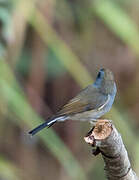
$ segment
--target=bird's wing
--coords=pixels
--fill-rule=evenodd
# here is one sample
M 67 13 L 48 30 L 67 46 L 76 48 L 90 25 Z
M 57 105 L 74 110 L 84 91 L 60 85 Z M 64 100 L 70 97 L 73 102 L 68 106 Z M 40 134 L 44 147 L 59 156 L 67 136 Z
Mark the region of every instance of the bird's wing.
M 97 90 L 93 89 L 93 93 L 92 91 L 89 95 L 87 90 L 87 89 L 84 91 L 83 91 L 78 95 L 74 98 L 70 100 L 67 104 L 63 106 L 61 110 L 56 114 L 59 116 L 68 115 L 72 114 L 79 113 L 86 111 L 93 110 L 93 109 L 95 110 L 96 109 L 101 110 L 101 108 L 102 108 L 107 104 L 109 100 L 109 96 L 104 96 Z
M 71 100 L 65 105 L 63 107 L 58 113 L 58 115 L 67 115 L 77 113 L 84 111 L 88 104 L 87 102 L 80 100 L 82 99 L 75 98 Z

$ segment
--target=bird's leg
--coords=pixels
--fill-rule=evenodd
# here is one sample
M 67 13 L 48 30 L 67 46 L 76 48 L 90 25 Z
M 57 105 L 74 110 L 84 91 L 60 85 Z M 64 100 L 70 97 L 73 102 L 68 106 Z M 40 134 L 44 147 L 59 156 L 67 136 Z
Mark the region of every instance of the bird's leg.
M 99 120 L 97 119 L 91 119 L 90 123 L 94 123 L 95 121 L 95 123 Z
M 93 124 L 93 128 L 95 126 L 98 120 L 99 119 L 91 119 L 90 123 L 92 127 Z
M 97 123 L 99 120 L 104 120 L 102 119 L 91 119 L 90 123 L 93 125 Z M 112 120 L 107 120 L 111 123 L 112 123 Z

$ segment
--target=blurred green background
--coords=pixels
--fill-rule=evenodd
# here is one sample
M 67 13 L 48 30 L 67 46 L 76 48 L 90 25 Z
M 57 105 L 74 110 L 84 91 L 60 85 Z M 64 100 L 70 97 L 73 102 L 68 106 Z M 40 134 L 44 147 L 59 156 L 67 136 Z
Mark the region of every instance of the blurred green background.
M 138 93 L 139 89 L 139 19 L 139 0 L 85 0 L 58 0 L 0 0 L 0 179 L 5 180 L 51 180 L 55 179 L 60 180 L 103 180 L 105 177 L 103 168 L 104 164 L 100 155 L 96 157 L 91 156 L 91 148 L 84 142 L 83 138 L 90 129 L 89 123 L 69 121 L 57 124 L 52 128 L 44 130 L 36 136 L 32 138 L 28 136 L 27 132 L 56 112 L 56 111 L 83 88 L 93 82 L 99 69 L 103 67 L 111 69 L 114 73 L 118 89 L 117 96 L 113 108 L 105 117 L 113 120 L 115 125 L 121 134 L 129 155 L 133 168 L 139 176 L 139 135 L 138 131 L 139 127 L 139 97 Z

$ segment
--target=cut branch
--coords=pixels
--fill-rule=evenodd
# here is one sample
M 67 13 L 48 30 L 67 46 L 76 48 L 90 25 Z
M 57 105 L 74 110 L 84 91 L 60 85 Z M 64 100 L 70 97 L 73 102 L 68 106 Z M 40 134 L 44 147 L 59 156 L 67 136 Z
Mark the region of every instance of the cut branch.
M 123 143 L 121 136 L 118 132 L 114 125 L 113 126 L 112 121 L 106 120 L 98 120 L 98 121 L 93 129 L 91 129 L 91 130 L 84 139 L 85 139 L 85 141 L 93 147 L 93 154 L 96 155 L 100 153 L 101 153 L 105 163 L 105 169 L 108 180 L 139 180 L 138 178 L 132 169 L 131 166 L 128 156 L 127 152 Z

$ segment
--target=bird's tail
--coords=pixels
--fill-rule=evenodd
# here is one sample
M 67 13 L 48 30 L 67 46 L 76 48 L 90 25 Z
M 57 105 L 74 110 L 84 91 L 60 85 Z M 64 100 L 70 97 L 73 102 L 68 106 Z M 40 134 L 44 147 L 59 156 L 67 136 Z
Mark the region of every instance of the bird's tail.
M 33 136 L 34 135 L 46 127 L 49 128 L 50 127 L 58 121 L 63 121 L 67 119 L 69 117 L 65 116 L 54 116 L 50 118 L 49 117 L 48 121 L 41 124 L 35 128 L 33 130 L 29 131 L 29 135 L 30 134 Z
M 55 119 L 51 119 L 47 122 L 45 122 L 41 124 L 32 130 L 28 132 L 30 133 L 28 134 L 31 134 L 33 136 L 34 135 L 46 127 L 48 127 L 48 128 L 52 126 L 53 124 L 57 122 L 57 118 L 53 118 Z

